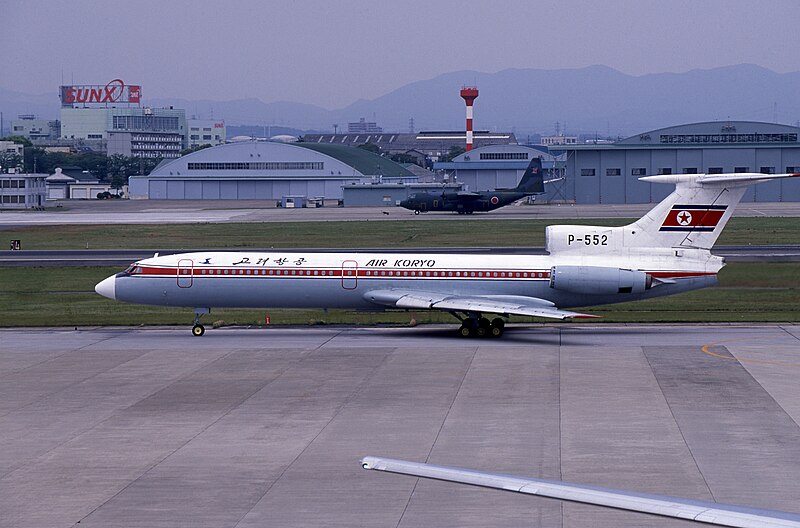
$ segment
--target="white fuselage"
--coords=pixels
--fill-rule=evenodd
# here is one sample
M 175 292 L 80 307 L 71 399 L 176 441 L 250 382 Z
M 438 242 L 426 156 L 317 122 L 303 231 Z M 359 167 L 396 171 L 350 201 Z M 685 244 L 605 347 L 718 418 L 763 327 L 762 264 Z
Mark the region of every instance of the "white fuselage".
M 108 279 L 98 287 L 98 292 L 118 300 L 143 304 L 186 307 L 295 308 L 334 308 L 381 310 L 386 308 L 364 299 L 365 293 L 376 290 L 407 290 L 453 294 L 525 296 L 548 300 L 560 307 L 586 306 L 641 299 L 692 290 L 714 284 L 722 262 L 704 250 L 678 257 L 672 249 L 650 250 L 639 255 L 626 250 L 602 257 L 567 251 L 558 255 L 483 254 L 479 255 L 417 252 L 387 253 L 375 251 L 354 253 L 277 251 L 265 252 L 202 252 L 149 258 L 135 263 L 126 271 Z M 640 271 L 666 282 L 647 291 L 606 294 L 592 294 L 563 291 L 551 287 L 551 271 L 554 266 L 586 266 Z

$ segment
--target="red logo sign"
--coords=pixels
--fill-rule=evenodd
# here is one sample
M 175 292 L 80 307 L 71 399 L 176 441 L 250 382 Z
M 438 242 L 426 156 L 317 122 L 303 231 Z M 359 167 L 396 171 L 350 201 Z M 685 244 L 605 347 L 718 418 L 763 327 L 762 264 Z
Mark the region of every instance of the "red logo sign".
M 140 103 L 141 93 L 141 87 L 138 85 L 129 86 L 129 90 L 128 97 L 130 103 Z
M 499 201 L 498 197 L 494 196 L 492 196 L 490 200 L 490 201 L 493 205 L 497 205 L 499 202 Z
M 61 86 L 61 96 L 62 104 L 69 105 L 76 103 L 140 103 L 141 99 L 141 87 L 137 85 L 126 86 L 121 79 L 114 79 L 104 86 L 100 85 Z
M 659 231 L 713 231 L 725 213 L 727 206 L 705 205 L 674 205 L 668 213 Z

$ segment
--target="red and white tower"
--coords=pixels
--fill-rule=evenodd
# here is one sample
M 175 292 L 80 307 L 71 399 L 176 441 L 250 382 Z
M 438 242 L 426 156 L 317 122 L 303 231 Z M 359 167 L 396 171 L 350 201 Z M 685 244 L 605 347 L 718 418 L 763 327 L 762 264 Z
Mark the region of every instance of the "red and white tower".
M 466 104 L 466 151 L 472 150 L 473 146 L 473 103 L 479 94 L 477 87 L 469 87 L 463 86 L 460 93 Z

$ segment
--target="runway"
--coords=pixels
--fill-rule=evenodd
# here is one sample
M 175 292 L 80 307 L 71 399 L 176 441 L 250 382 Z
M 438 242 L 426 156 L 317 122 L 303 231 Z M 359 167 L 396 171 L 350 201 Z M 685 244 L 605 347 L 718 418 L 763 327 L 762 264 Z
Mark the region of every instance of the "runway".
M 558 325 L 510 325 L 503 340 L 465 340 L 455 337 L 451 326 L 404 328 L 313 327 L 252 329 L 239 328 L 211 329 L 203 338 L 192 338 L 188 328 L 3 329 L 0 337 L 0 526 L 94 527 L 433 526 L 687 527 L 688 523 L 623 512 L 361 470 L 358 459 L 368 454 L 790 511 L 798 511 L 800 467 L 800 325 Z

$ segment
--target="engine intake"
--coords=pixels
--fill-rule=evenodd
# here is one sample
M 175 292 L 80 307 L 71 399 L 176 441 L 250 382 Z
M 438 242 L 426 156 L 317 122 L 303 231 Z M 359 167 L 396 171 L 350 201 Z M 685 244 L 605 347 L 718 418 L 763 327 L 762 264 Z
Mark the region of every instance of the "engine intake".
M 594 294 L 640 293 L 650 289 L 653 285 L 653 277 L 645 272 L 628 270 L 616 268 L 589 266 L 555 266 L 551 268 L 550 281 L 550 287 L 554 289 L 573 293 Z

